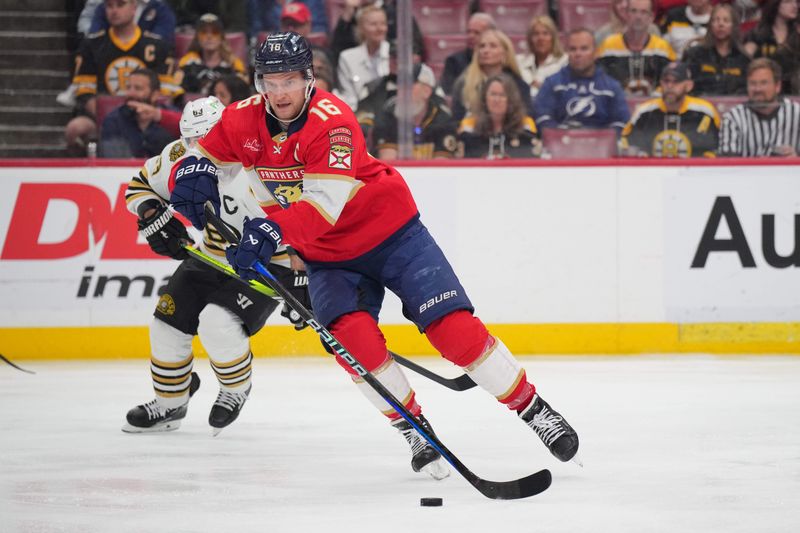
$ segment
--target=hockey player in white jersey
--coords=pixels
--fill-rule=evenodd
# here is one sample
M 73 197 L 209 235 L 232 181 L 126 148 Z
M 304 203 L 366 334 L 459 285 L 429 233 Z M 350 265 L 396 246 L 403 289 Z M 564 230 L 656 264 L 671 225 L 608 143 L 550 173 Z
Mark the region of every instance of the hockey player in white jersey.
M 190 256 L 182 246 L 193 242 L 185 227 L 173 214 L 168 205 L 169 192 L 168 187 L 169 174 L 174 162 L 185 155 L 218 121 L 224 107 L 214 96 L 187 103 L 180 122 L 181 138 L 167 145 L 160 155 L 146 161 L 138 176 L 132 179 L 126 192 L 127 208 L 139 217 L 138 228 L 156 253 L 182 261 L 170 280 L 158 302 L 150 328 L 152 382 L 155 390 L 155 399 L 129 410 L 123 431 L 133 433 L 175 430 L 186 415 L 189 399 L 199 385 L 199 378 L 193 372 L 192 338 L 196 333 L 209 355 L 210 362 L 219 382 L 220 391 L 208 417 L 215 435 L 237 418 L 251 391 L 252 357 L 249 338 L 260 330 L 277 305 L 276 301 L 217 271 Z M 234 180 L 222 190 L 221 218 L 235 228 L 242 227 L 245 217 L 263 217 L 263 210 L 246 185 L 246 180 Z M 291 259 L 285 248 L 271 263 L 270 269 L 289 287 L 293 287 L 296 296 L 310 306 L 305 273 L 289 267 L 299 268 L 298 259 Z M 224 262 L 226 244 L 211 225 L 206 228 L 199 246 L 202 251 Z M 286 307 L 282 312 L 299 330 L 306 326 L 301 319 Z

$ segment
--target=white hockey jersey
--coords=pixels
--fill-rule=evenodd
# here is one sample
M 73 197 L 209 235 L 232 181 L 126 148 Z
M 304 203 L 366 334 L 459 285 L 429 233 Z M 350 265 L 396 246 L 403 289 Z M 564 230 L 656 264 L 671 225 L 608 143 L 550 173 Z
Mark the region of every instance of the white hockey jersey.
M 151 158 L 146 161 L 136 177 L 131 178 L 126 191 L 126 202 L 128 210 L 137 215 L 139 206 L 149 200 L 155 200 L 166 206 L 169 202 L 170 192 L 168 188 L 168 182 L 171 170 L 176 161 L 187 155 L 189 150 L 182 140 L 178 139 L 167 145 L 160 155 Z M 248 170 L 242 170 L 232 179 L 220 180 L 221 218 L 234 229 L 238 236 L 244 224 L 244 217 L 255 218 L 264 217 L 265 213 L 249 185 Z M 200 250 L 221 260 L 226 261 L 225 250 L 228 244 L 210 223 L 200 237 L 190 225 L 188 229 L 198 241 Z M 272 258 L 271 263 L 290 267 L 289 257 L 283 245 Z

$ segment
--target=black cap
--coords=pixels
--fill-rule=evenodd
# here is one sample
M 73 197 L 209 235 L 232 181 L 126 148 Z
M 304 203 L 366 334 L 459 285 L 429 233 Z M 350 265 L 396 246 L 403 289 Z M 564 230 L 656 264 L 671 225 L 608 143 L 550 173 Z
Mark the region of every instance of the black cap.
M 661 77 L 662 79 L 668 76 L 672 76 L 677 81 L 682 81 L 691 80 L 691 73 L 687 64 L 679 62 L 671 62 L 662 70 Z

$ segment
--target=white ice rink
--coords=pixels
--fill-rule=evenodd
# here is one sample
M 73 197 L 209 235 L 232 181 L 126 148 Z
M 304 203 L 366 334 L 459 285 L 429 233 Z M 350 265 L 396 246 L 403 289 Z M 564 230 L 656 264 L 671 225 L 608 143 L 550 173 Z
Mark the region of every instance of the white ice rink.
M 553 471 L 553 485 L 541 495 L 518 501 L 493 501 L 485 498 L 457 474 L 440 483 L 411 472 L 407 444 L 358 393 L 338 366 L 329 359 L 256 359 L 253 393 L 239 420 L 216 438 L 211 438 L 206 416 L 218 389 L 206 360 L 197 360 L 194 367 L 204 381 L 180 430 L 164 434 L 130 435 L 120 432 L 127 409 L 152 398 L 147 362 L 25 363 L 38 374 L 29 376 L 0 363 L 0 533 L 212 532 L 470 533 L 509 532 L 675 533 L 694 532 L 800 532 L 800 357 L 720 357 L 680 356 L 524 358 L 524 363 L 542 395 L 572 423 L 580 435 L 584 468 L 557 463 L 531 431 L 480 389 L 456 393 L 409 373 L 425 412 L 443 442 L 477 475 L 494 481 L 518 478 L 545 467 Z M 450 377 L 457 374 L 448 362 L 422 357 L 416 360 Z M 443 497 L 442 508 L 420 508 L 420 497 Z

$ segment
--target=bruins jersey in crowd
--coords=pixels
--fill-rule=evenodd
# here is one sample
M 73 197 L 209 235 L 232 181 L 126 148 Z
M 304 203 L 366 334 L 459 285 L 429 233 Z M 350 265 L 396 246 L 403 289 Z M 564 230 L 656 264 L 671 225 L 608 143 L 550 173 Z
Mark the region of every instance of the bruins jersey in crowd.
M 676 59 L 676 54 L 668 42 L 656 35 L 649 35 L 648 40 L 643 50 L 639 52 L 634 52 L 629 49 L 622 33 L 616 33 L 606 38 L 597 50 L 598 62 L 608 74 L 619 81 L 626 93 L 633 95 L 649 95 L 659 86 L 660 74 L 666 65 Z
M 106 94 L 115 95 L 122 94 L 126 87 L 128 74 L 140 68 L 148 68 L 158 73 L 161 84 L 161 91 L 165 96 L 174 97 L 182 92 L 172 79 L 174 61 L 170 54 L 170 47 L 158 35 L 146 32 L 137 27 L 134 38 L 124 44 L 116 35 L 113 28 L 89 35 L 82 43 L 76 62 L 76 73 L 72 82 L 77 86 L 76 96 L 93 96 L 97 94 Z
M 686 50 L 684 60 L 691 70 L 694 83 L 692 95 L 737 95 L 746 93 L 746 73 L 750 58 L 737 47 L 733 47 L 730 53 L 726 56 L 721 56 L 715 47 L 707 47 L 703 45 L 690 47 Z
M 523 126 L 520 132 L 513 134 L 502 133 L 490 135 L 483 135 L 476 131 L 476 118 L 471 115 L 464 118 L 460 123 L 458 131 L 458 136 L 464 158 L 481 158 L 490 160 L 512 158 L 532 158 L 541 156 L 541 143 L 537 136 L 537 130 L 534 120 L 527 116 L 523 119 Z
M 699 98 L 686 96 L 678 112 L 672 113 L 667 111 L 663 99 L 659 98 L 646 101 L 637 108 L 633 116 L 622 132 L 622 144 L 624 148 L 635 147 L 653 157 L 676 158 L 699 157 L 714 157 L 718 142 L 720 118 L 712 103 Z
M 451 158 L 456 154 L 457 142 L 452 117 L 449 109 L 440 97 L 433 95 L 429 102 L 428 110 L 420 125 L 415 128 L 414 135 L 413 158 L 420 160 L 427 160 L 435 158 Z M 391 98 L 384 107 L 381 114 L 377 117 L 374 135 L 377 150 L 384 148 L 398 149 L 397 135 L 398 131 L 397 119 L 395 115 L 396 96 Z

